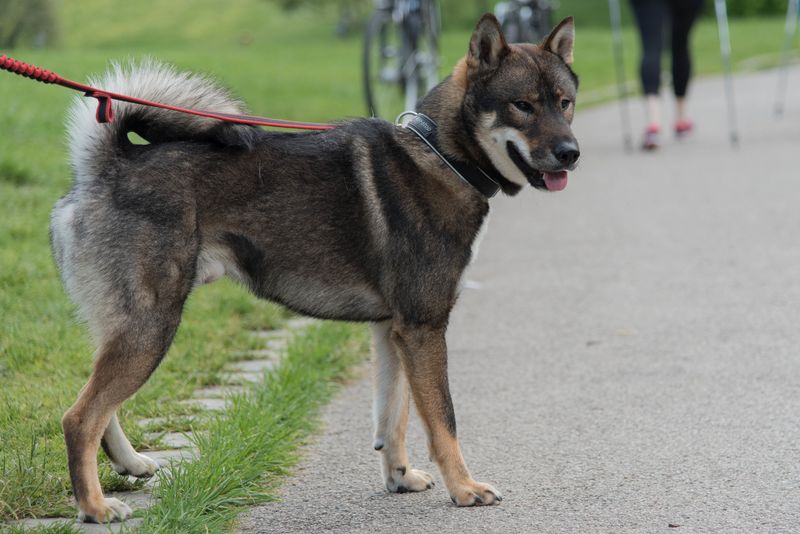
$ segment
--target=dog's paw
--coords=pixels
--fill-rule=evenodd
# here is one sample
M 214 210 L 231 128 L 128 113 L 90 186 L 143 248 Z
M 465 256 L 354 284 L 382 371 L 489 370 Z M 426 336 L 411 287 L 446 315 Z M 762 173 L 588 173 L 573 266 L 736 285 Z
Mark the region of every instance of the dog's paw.
M 115 498 L 104 498 L 98 506 L 90 506 L 86 509 L 80 507 L 78 517 L 81 522 L 97 523 L 103 523 L 119 521 L 123 521 L 132 515 L 132 510 L 127 504 Z
M 502 499 L 501 494 L 492 486 L 488 484 L 478 482 L 470 480 L 465 483 L 459 485 L 451 493 L 451 499 L 453 503 L 460 507 L 498 504 Z
M 386 478 L 386 486 L 389 491 L 395 493 L 403 493 L 424 491 L 431 488 L 435 485 L 432 475 L 424 471 L 402 467 L 396 469 Z
M 116 463 L 112 461 L 112 467 L 115 472 L 121 475 L 128 475 L 140 478 L 148 478 L 153 476 L 160 467 L 156 461 L 144 455 L 135 453 L 125 459 L 123 463 Z

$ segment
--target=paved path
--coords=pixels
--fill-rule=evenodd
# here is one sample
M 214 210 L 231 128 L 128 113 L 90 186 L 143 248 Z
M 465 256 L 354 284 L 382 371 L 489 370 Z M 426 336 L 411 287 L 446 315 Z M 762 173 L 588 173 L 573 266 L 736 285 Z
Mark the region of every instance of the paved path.
M 256 508 L 242 519 L 241 532 L 642 532 L 798 532 L 800 528 L 800 169 L 800 69 L 793 69 L 790 83 L 791 104 L 783 121 L 770 115 L 776 80 L 774 72 L 737 78 L 742 148 L 735 152 L 728 147 L 721 80 L 699 81 L 691 104 L 699 127 L 693 139 L 678 143 L 669 138 L 659 154 L 622 154 L 616 105 L 579 112 L 574 125 L 584 156 L 564 193 L 523 192 L 518 198 L 494 200 L 491 226 L 469 277 L 483 286 L 463 293 L 454 313 L 449 334 L 451 383 L 463 450 L 475 478 L 495 484 L 505 498 L 500 506 L 471 509 L 453 508 L 438 473 L 428 460 L 419 422 L 413 419 L 409 435 L 412 465 L 436 473 L 437 487 L 421 494 L 389 495 L 381 487 L 378 453 L 372 450 L 369 377 L 347 388 L 325 411 L 326 428 L 284 490 L 284 501 Z M 632 105 L 635 123 L 641 124 L 638 105 Z

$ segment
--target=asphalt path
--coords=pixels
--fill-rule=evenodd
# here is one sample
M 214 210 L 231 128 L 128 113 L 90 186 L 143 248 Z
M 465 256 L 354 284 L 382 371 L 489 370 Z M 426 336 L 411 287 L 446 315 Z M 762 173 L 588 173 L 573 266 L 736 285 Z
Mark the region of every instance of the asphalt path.
M 240 519 L 240 532 L 493 532 L 675 532 L 800 532 L 800 169 L 800 68 L 791 70 L 788 111 L 781 121 L 771 115 L 777 79 L 775 71 L 736 77 L 736 91 L 742 147 L 733 151 L 728 143 L 723 84 L 719 78 L 697 81 L 690 104 L 698 127 L 692 138 L 678 141 L 668 135 L 658 154 L 622 152 L 617 104 L 577 112 L 574 129 L 582 147 L 581 163 L 564 192 L 550 194 L 529 190 L 513 198 L 493 199 L 490 228 L 468 277 L 481 287 L 464 291 L 454 311 L 448 333 L 450 380 L 462 448 L 474 478 L 497 486 L 505 498 L 499 506 L 459 509 L 452 505 L 435 466 L 428 459 L 421 424 L 412 418 L 408 439 L 412 466 L 435 473 L 436 488 L 417 494 L 388 494 L 382 486 L 378 453 L 372 450 L 371 387 L 368 373 L 347 387 L 324 412 L 324 431 L 307 447 L 305 458 L 282 490 L 282 501 L 255 508 Z M 643 125 L 640 104 L 632 103 L 633 124 Z

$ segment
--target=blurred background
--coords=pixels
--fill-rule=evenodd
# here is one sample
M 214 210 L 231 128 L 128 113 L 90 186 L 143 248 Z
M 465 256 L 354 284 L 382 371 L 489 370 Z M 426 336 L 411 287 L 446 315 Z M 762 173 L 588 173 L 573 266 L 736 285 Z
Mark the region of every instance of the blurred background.
M 0 0 L 0 49 L 79 80 L 89 73 L 101 71 L 109 60 L 150 54 L 180 66 L 212 73 L 240 94 L 256 113 L 320 121 L 367 114 L 362 89 L 362 63 L 363 31 L 375 9 L 374 0 L 241 0 L 234 3 L 209 0 L 144 0 L 136 2 L 25 0 Z M 608 4 L 598 0 L 561 0 L 552 3 L 554 23 L 569 15 L 575 16 L 577 31 L 575 70 L 580 74 L 582 83 L 579 103 L 584 105 L 613 97 L 615 83 Z M 729 0 L 734 66 L 740 70 L 775 66 L 781 53 L 786 0 Z M 443 75 L 465 53 L 470 32 L 481 13 L 494 10 L 497 3 L 483 0 L 441 0 L 440 70 Z M 697 73 L 704 74 L 722 71 L 712 1 L 706 1 L 707 16 L 699 23 L 694 36 Z M 627 71 L 635 90 L 638 45 L 629 4 L 622 0 L 622 9 Z M 22 81 L 4 79 L 3 87 L 13 92 L 42 90 Z M 46 89 L 54 105 L 70 95 Z M 3 92 L 4 101 L 13 106 L 11 94 Z

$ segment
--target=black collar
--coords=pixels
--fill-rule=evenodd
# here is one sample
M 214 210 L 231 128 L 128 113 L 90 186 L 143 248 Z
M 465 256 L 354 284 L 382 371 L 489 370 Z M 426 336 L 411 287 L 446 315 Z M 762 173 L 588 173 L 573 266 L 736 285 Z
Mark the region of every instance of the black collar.
M 473 187 L 487 198 L 493 197 L 500 188 L 499 184 L 478 166 L 449 159 L 443 155 L 438 146 L 436 137 L 437 125 L 432 119 L 423 114 L 416 114 L 406 126 L 425 142 L 442 161 L 458 176 Z

